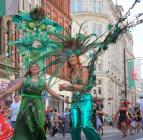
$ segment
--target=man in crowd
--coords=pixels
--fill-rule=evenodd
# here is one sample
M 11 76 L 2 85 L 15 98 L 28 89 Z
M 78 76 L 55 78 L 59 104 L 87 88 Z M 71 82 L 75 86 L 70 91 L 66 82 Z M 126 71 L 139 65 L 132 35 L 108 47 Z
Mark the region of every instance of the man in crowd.
M 51 128 L 51 119 L 53 110 L 52 107 L 48 106 L 45 112 L 46 117 L 45 115 L 46 120 L 45 127 L 45 131 L 47 131 L 47 127 L 49 131 Z
M 142 129 L 143 127 L 143 93 L 141 93 L 140 98 L 140 110 L 142 118 Z
M 17 115 L 19 111 L 20 105 L 21 101 L 20 103 L 20 99 L 19 95 L 15 95 L 14 98 L 14 102 L 11 104 L 10 109 L 10 114 L 11 126 L 14 128 L 17 116 Z

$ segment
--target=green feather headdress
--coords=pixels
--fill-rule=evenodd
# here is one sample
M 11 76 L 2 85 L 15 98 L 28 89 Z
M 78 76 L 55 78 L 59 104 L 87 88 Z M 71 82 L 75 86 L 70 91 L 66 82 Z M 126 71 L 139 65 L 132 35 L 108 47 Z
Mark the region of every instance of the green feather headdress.
M 73 37 L 72 38 L 71 34 L 67 34 L 66 36 L 57 34 L 56 36 L 57 36 L 59 40 L 59 45 L 61 42 L 62 50 L 63 51 L 65 56 L 67 57 L 73 54 L 77 55 L 81 55 L 87 52 L 91 49 L 93 50 L 88 66 L 89 72 L 89 79 L 87 89 L 89 90 L 95 85 L 96 77 L 95 73 L 94 72 L 96 69 L 94 64 L 97 60 L 99 56 L 105 52 L 108 48 L 108 45 L 112 43 L 116 43 L 116 42 L 118 38 L 122 33 L 126 33 L 130 29 L 142 23 L 143 23 L 143 19 L 141 18 L 143 15 L 143 13 L 139 13 L 139 14 L 135 16 L 135 19 L 133 19 L 129 22 L 128 16 L 129 18 L 130 14 L 130 11 L 134 8 L 136 4 L 140 2 L 140 0 L 135 0 L 135 1 L 131 7 L 129 9 L 124 16 L 121 16 L 116 24 L 114 25 L 109 24 L 108 26 L 108 30 L 100 36 L 97 37 L 95 33 L 87 35 L 81 33 L 81 29 L 84 23 L 80 26 L 80 28 L 79 33 L 78 33 Z M 104 36 L 104 40 L 103 41 L 99 40 Z M 106 34 L 106 38 L 105 36 Z M 93 38 L 94 36 L 94 40 Z
M 18 49 L 18 53 L 22 55 L 24 63 L 24 67 L 26 68 L 33 63 L 37 63 L 42 71 L 43 67 L 44 68 L 45 59 L 51 56 L 56 54 L 56 50 L 57 52 L 60 48 L 60 46 L 56 46 L 58 45 L 52 40 L 50 36 L 56 33 L 56 34 L 62 31 L 62 27 L 57 23 L 47 18 L 43 9 L 41 8 L 35 8 L 31 10 L 30 13 L 25 12 L 21 12 L 17 15 L 13 16 L 12 20 L 16 25 L 16 30 L 21 31 L 22 31 L 22 36 L 21 36 L 14 41 L 9 41 L 9 46 L 13 46 L 15 45 Z

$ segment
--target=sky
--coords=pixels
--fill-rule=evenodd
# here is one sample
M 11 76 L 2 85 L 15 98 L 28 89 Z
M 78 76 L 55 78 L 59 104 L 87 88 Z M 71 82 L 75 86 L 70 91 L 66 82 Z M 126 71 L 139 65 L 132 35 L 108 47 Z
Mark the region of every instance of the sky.
M 140 25 L 131 30 L 132 36 L 133 34 L 134 46 L 134 52 L 135 58 L 138 57 L 143 57 L 143 24 Z M 131 6 L 134 2 L 136 0 L 114 0 L 113 1 L 115 4 L 116 2 L 117 1 L 118 6 L 119 5 L 122 5 L 124 9 L 125 13 L 127 11 L 130 6 L 131 8 Z M 143 0 L 140 0 L 141 2 L 135 6 L 134 10 L 131 12 L 133 17 L 135 15 L 138 13 L 142 13 L 143 11 Z

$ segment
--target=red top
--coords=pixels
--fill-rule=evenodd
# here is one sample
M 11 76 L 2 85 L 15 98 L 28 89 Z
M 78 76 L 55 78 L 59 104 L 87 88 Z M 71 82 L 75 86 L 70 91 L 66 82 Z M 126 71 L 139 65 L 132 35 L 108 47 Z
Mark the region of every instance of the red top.
M 0 115 L 0 140 L 6 140 L 12 137 L 13 136 L 13 132 L 14 130 L 13 129 L 7 121 L 5 117 L 1 114 Z
M 121 107 L 120 106 L 119 111 L 124 111 L 122 110 L 126 111 L 129 109 L 126 107 Z

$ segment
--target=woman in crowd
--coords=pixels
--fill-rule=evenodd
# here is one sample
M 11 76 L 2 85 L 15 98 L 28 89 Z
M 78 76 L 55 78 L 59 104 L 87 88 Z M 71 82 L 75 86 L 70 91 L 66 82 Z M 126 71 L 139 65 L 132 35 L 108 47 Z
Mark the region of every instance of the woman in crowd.
M 130 116 L 129 118 L 128 109 L 126 101 L 121 101 L 121 105 L 116 115 L 116 119 L 118 119 L 118 125 L 120 126 L 118 126 L 121 131 L 122 131 L 123 135 L 123 137 L 126 137 L 128 133 L 128 131 L 129 121 L 131 120 Z
M 140 107 L 136 108 L 135 112 L 135 116 L 136 126 L 137 133 L 140 131 L 141 127 L 142 116 L 141 115 L 140 108 L 138 108 Z
M 99 134 L 103 135 L 103 115 L 100 113 L 98 113 L 96 117 L 97 131 L 98 129 Z
M 0 140 L 5 140 L 11 138 L 13 135 L 13 129 L 7 121 L 7 118 L 5 116 L 5 106 L 4 102 L 0 101 Z
M 17 80 L 17 81 L 14 85 L 7 89 L 3 91 L 0 95 L 0 99 L 10 94 L 14 91 L 20 89 L 23 85 L 24 87 L 24 88 L 22 96 L 22 100 L 19 113 L 18 114 L 15 127 L 14 133 L 13 140 L 46 140 L 45 132 L 44 129 L 45 119 L 44 104 L 42 98 L 42 92 L 44 89 L 52 95 L 57 98 L 63 100 L 60 96 L 53 92 L 49 92 L 50 89 L 47 84 L 43 77 L 39 77 L 39 68 L 37 64 L 33 64 L 29 69 L 26 75 L 25 74 L 25 78 Z

